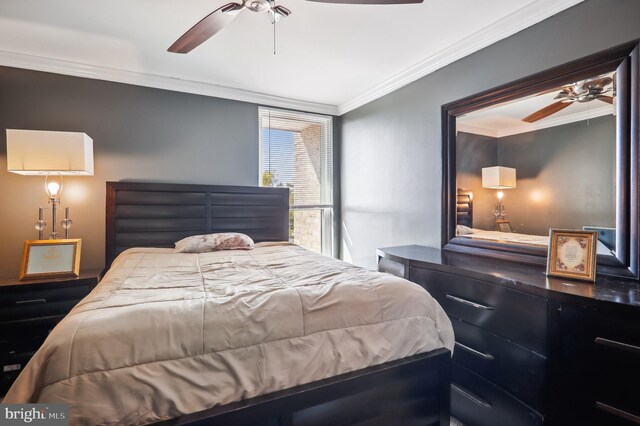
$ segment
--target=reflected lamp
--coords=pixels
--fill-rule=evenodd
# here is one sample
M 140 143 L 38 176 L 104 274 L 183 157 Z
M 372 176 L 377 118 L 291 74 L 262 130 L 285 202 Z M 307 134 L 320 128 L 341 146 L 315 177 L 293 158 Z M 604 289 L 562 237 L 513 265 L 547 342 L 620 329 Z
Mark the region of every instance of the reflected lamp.
M 505 220 L 506 215 L 506 211 L 502 200 L 504 195 L 502 189 L 511 189 L 516 188 L 516 169 L 514 168 L 499 166 L 482 168 L 482 188 L 497 189 L 497 195 L 498 201 L 494 212 L 497 221 L 501 220 Z

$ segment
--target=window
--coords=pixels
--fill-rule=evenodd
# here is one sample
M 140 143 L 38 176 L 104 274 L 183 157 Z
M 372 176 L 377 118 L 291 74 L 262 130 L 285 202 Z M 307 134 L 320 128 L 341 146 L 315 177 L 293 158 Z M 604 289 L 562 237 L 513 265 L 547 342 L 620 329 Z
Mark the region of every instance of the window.
M 260 186 L 285 186 L 290 188 L 290 241 L 314 251 L 328 255 L 332 255 L 333 228 L 333 211 L 332 118 L 328 116 L 293 112 L 269 108 L 259 108 Z

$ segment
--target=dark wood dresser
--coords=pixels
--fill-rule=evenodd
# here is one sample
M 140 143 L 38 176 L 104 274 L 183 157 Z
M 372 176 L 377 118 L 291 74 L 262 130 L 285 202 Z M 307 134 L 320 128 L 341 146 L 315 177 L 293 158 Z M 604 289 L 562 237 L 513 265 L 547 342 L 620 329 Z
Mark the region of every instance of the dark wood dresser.
M 99 271 L 83 271 L 78 279 L 59 279 L 20 281 L 16 279 L 0 280 L 0 362 L 2 366 L 2 379 L 0 383 L 0 396 L 4 395 L 32 356 L 44 341 L 49 333 L 58 322 L 68 314 L 70 310 L 96 286 L 101 277 Z
M 453 357 L 451 402 L 452 414 L 469 426 L 552 425 L 588 425 L 607 426 L 640 424 L 640 283 L 599 277 L 595 284 L 546 277 L 544 268 L 414 245 L 378 249 L 378 269 L 408 279 L 425 287 L 442 306 L 451 319 L 457 339 Z

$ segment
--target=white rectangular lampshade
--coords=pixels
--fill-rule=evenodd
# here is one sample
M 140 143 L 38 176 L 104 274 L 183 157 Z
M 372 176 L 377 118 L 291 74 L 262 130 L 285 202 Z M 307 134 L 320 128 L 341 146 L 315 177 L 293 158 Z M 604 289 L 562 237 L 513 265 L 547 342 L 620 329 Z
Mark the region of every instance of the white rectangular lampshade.
M 497 166 L 493 167 L 482 168 L 482 188 L 499 189 L 505 189 L 516 188 L 516 169 L 507 167 Z
M 93 141 L 86 133 L 74 132 L 41 131 L 6 129 L 7 141 L 7 171 L 24 175 L 38 175 L 50 172 L 57 172 L 63 175 L 81 175 L 90 176 L 94 175 L 93 152 Z

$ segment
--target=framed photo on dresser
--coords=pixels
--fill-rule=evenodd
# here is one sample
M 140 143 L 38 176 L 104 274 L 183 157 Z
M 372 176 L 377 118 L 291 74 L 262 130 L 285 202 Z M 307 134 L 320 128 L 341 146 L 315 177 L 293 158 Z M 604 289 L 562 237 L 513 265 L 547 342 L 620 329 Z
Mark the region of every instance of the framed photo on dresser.
M 598 234 L 597 231 L 550 229 L 549 246 L 547 264 L 547 275 L 595 282 L 596 274 L 596 261 Z

